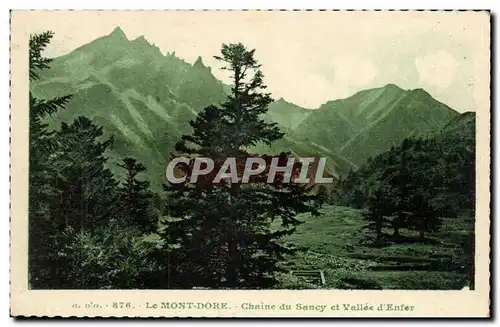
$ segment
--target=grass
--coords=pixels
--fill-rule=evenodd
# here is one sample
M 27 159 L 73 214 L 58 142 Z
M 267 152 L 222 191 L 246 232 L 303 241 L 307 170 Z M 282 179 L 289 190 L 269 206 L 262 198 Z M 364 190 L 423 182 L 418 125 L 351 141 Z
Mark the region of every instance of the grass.
M 336 206 L 325 206 L 321 209 L 322 215 L 318 217 L 303 216 L 299 218 L 305 222 L 298 227 L 295 234 L 285 237 L 282 241 L 287 244 L 292 244 L 305 250 L 290 258 L 282 265 L 289 271 L 296 270 L 319 269 L 325 271 L 326 285 L 321 286 L 304 283 L 289 274 L 281 274 L 282 287 L 291 288 L 368 289 L 460 289 L 469 284 L 466 274 L 468 259 L 461 244 L 467 236 L 473 232 L 474 220 L 468 217 L 445 218 L 441 230 L 427 236 L 429 241 L 425 243 L 411 242 L 397 244 L 393 243 L 383 247 L 373 247 L 368 240 L 371 234 L 362 228 L 364 224 L 360 210 Z M 409 237 L 416 236 L 415 232 L 402 230 L 402 235 Z

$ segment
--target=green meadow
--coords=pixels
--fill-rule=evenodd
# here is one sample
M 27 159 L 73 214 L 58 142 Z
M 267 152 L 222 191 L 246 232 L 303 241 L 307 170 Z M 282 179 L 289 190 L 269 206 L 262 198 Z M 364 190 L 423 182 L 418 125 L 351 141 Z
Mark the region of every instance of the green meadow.
M 371 243 L 366 241 L 369 237 L 363 227 L 365 223 L 359 210 L 346 207 L 326 205 L 320 210 L 322 214 L 317 217 L 305 215 L 300 218 L 304 223 L 298 226 L 295 234 L 283 238 L 283 242 L 299 247 L 303 252 L 287 260 L 282 266 L 291 272 L 298 270 L 324 270 L 326 284 L 313 283 L 288 273 L 280 275 L 283 288 L 369 289 L 461 289 L 469 283 L 466 268 L 467 256 L 464 251 L 464 243 L 472 233 L 474 228 L 474 221 L 471 217 L 443 218 L 443 226 L 439 232 L 430 233 L 424 243 L 418 242 L 415 232 L 402 229 L 402 235 L 406 236 L 405 240 L 388 244 L 382 247 L 374 247 Z M 387 236 L 392 232 L 387 230 Z

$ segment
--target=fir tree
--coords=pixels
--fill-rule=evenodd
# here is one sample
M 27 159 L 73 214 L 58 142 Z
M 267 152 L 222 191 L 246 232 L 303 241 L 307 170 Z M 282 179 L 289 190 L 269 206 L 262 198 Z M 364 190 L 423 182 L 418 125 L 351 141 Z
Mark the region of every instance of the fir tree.
M 54 275 L 57 271 L 57 249 L 54 242 L 54 235 L 56 223 L 53 218 L 51 205 L 54 199 L 59 193 L 57 187 L 54 183 L 54 177 L 57 171 L 53 164 L 58 146 L 57 140 L 54 136 L 54 132 L 47 129 L 47 124 L 43 121 L 63 107 L 71 99 L 71 95 L 50 99 L 38 99 L 29 92 L 29 99 L 29 237 L 29 283 L 31 287 L 47 286 L 54 282 Z M 51 60 L 42 56 L 42 52 L 47 46 L 54 34 L 50 31 L 31 35 L 29 45 L 29 73 L 30 81 L 37 80 L 43 70 L 47 69 Z
M 148 237 L 144 230 L 154 228 L 144 219 L 154 217 L 148 212 L 153 196 L 148 190 L 148 185 L 136 179 L 137 174 L 145 169 L 131 158 L 126 159 L 124 165 L 128 172 L 128 177 L 121 188 L 109 169 L 106 152 L 111 149 L 113 140 L 104 138 L 103 128 L 96 125 L 87 117 L 79 117 L 70 123 L 62 123 L 58 130 L 50 130 L 46 122 L 71 99 L 70 95 L 52 99 L 38 99 L 30 93 L 29 202 L 29 286 L 33 288 L 59 289 L 64 288 L 96 289 L 101 288 L 159 288 L 165 286 L 164 277 L 167 271 L 164 261 L 161 241 Z M 30 42 L 30 81 L 44 77 L 42 71 L 49 68 L 51 60 L 42 56 L 43 51 L 54 34 L 47 32 L 32 36 Z M 129 204 L 135 202 L 134 210 L 123 211 L 122 202 Z M 124 223 L 123 217 L 132 217 L 133 223 L 129 225 Z
M 411 169 L 409 174 L 408 189 L 409 188 L 407 206 L 408 212 L 407 227 L 419 231 L 421 241 L 425 242 L 425 233 L 439 230 L 442 224 L 442 220 L 439 216 L 440 212 L 433 204 L 433 200 L 437 194 L 439 183 L 436 183 L 437 177 L 431 169 L 438 164 L 437 156 L 433 155 L 425 147 L 433 144 L 432 143 L 428 144 L 421 139 L 411 139 L 411 145 L 405 148 L 406 152 L 405 159 L 408 165 Z
M 319 209 L 320 208 L 321 208 L 325 202 L 327 202 L 329 199 L 328 195 L 328 191 L 326 187 L 323 185 L 318 186 L 316 203 Z
M 113 139 L 103 140 L 103 128 L 97 126 L 88 118 L 82 116 L 76 118 L 72 124 L 63 123 L 56 135 L 61 148 L 57 154 L 57 160 L 54 164 L 58 171 L 56 182 L 60 191 L 57 212 L 61 226 L 59 229 L 70 227 L 77 230 L 91 230 L 109 224 L 111 219 L 115 219 L 117 195 L 117 182 L 109 169 L 105 168 L 108 159 L 105 153 L 112 145 Z
M 375 232 L 375 245 L 381 245 L 382 237 L 382 228 L 385 227 L 390 226 L 391 222 L 387 217 L 390 217 L 393 213 L 393 203 L 391 196 L 392 194 L 390 186 L 383 182 L 381 182 L 371 190 L 371 194 L 368 196 L 367 203 L 367 210 L 363 214 L 364 219 L 368 221 L 367 228 Z
M 430 203 L 429 198 L 429 193 L 424 190 L 421 190 L 411 195 L 409 201 L 411 205 L 410 211 L 408 217 L 408 228 L 419 231 L 420 239 L 423 243 L 425 240 L 425 233 L 430 232 L 438 231 L 442 225 L 442 221 L 437 212 Z
M 278 262 L 294 251 L 278 243 L 281 237 L 292 232 L 299 222 L 296 218 L 297 212 L 316 212 L 306 186 L 294 184 L 276 184 L 259 183 L 243 184 L 222 182 L 218 184 L 172 185 L 166 188 L 173 193 L 168 206 L 169 215 L 178 219 L 169 223 L 168 232 L 169 239 L 181 247 L 173 256 L 172 267 L 175 271 L 171 283 L 179 287 L 205 286 L 215 288 L 259 288 L 273 286 Z M 264 90 L 263 75 L 254 56 L 254 50 L 248 50 L 241 44 L 223 44 L 220 56 L 216 57 L 232 75 L 231 93 L 220 106 L 210 106 L 204 109 L 195 120 L 190 122 L 194 133 L 182 136 L 182 141 L 176 148 L 179 152 L 207 156 L 216 159 L 249 155 L 245 149 L 259 143 L 270 144 L 284 136 L 275 123 L 267 123 L 262 118 L 273 99 Z M 275 219 L 281 219 L 282 228 L 276 230 L 270 227 Z
M 156 223 L 153 210 L 153 194 L 150 190 L 150 186 L 148 181 L 142 181 L 138 179 L 138 175 L 146 171 L 146 167 L 132 158 L 126 157 L 120 165 L 118 166 L 126 170 L 126 175 L 124 183 L 121 186 L 119 190 L 119 199 L 121 207 L 124 212 L 125 222 L 138 226 L 142 231 L 147 232 L 153 231 L 156 227 Z
M 54 134 L 58 142 L 58 151 L 54 154 L 55 158 L 52 164 L 56 172 L 53 177 L 53 184 L 57 190 L 57 194 L 52 200 L 50 205 L 53 224 L 52 232 L 58 254 L 56 258 L 57 275 L 53 277 L 54 288 L 98 288 L 99 285 L 95 279 L 90 280 L 86 279 L 96 266 L 81 267 L 84 249 L 75 247 L 73 243 L 84 234 L 93 239 L 103 237 L 110 232 L 104 232 L 111 226 L 115 226 L 118 218 L 116 206 L 117 192 L 117 182 L 110 171 L 103 166 L 108 160 L 104 152 L 110 147 L 112 140 L 100 140 L 103 134 L 102 127 L 98 127 L 85 117 L 78 117 L 72 124 L 62 123 L 61 129 Z

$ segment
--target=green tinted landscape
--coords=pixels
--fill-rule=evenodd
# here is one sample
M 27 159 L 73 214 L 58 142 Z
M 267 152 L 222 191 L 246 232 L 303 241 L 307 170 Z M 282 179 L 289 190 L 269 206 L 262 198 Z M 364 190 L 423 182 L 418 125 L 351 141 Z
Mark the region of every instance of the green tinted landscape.
M 41 55 L 51 35 L 32 36 L 29 67 L 37 75 L 30 82 L 30 285 L 34 288 L 99 289 L 223 288 L 254 289 L 268 288 L 391 289 L 460 289 L 474 286 L 475 160 L 475 112 L 460 113 L 433 98 L 425 89 L 406 90 L 394 84 L 363 90 L 343 99 L 333 99 L 316 108 L 304 108 L 265 93 L 265 80 L 251 50 L 240 44 L 223 44 L 220 60 L 235 72 L 236 82 L 228 86 L 217 79 L 201 57 L 191 64 L 177 57 L 174 51 L 165 53 L 142 36 L 130 41 L 118 26 L 113 32 L 49 61 Z M 288 187 L 287 191 L 251 185 L 197 189 L 177 189 L 165 184 L 165 169 L 174 151 L 213 152 L 222 148 L 220 155 L 239 153 L 327 157 L 327 172 L 335 182 L 310 189 Z M 296 274 L 303 270 L 323 271 L 325 283 L 307 280 Z

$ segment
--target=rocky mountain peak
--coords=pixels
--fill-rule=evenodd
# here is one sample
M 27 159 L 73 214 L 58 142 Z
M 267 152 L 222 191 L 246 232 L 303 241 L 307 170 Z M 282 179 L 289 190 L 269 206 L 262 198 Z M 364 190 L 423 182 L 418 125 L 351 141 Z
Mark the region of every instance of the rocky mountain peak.
M 117 39 L 122 39 L 127 40 L 126 35 L 122 29 L 118 26 L 108 35 L 111 37 Z

